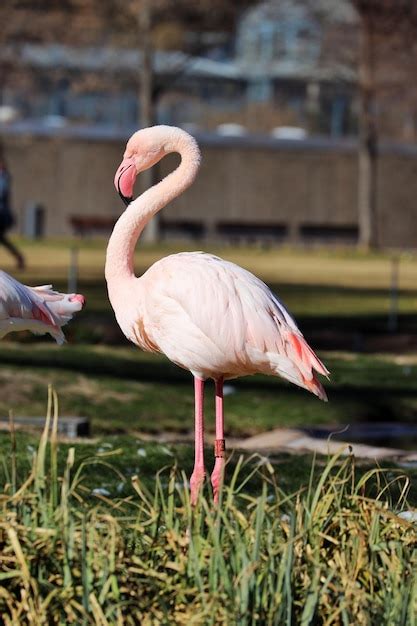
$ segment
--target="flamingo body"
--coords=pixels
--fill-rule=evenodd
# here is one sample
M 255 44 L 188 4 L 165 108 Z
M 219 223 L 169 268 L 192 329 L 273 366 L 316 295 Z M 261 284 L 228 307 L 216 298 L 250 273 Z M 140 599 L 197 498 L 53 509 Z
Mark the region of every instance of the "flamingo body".
M 163 353 L 172 361 L 201 379 L 227 379 L 260 373 L 280 376 L 315 393 L 322 399 L 326 398 L 323 387 L 314 374 L 314 370 L 326 376 L 328 372 L 306 343 L 295 322 L 284 306 L 265 284 L 251 273 L 237 265 L 210 254 L 192 252 L 171 255 L 156 262 L 140 279 L 136 279 L 126 292 L 125 306 L 116 312 L 118 322 L 125 335 L 143 350 Z
M 203 396 L 205 379 L 214 378 L 216 387 L 216 417 L 215 466 L 211 476 L 215 501 L 218 497 L 224 468 L 223 380 L 258 373 L 280 376 L 326 400 L 326 394 L 316 374 L 328 375 L 328 371 L 308 345 L 292 317 L 281 302 L 261 280 L 243 268 L 213 255 L 197 252 L 174 254 L 159 260 L 137 279 L 134 272 L 133 258 L 136 242 L 144 227 L 155 214 L 191 185 L 199 169 L 200 153 L 196 141 L 182 129 L 164 126 L 155 126 L 135 133 L 128 141 L 122 162 L 115 175 L 115 185 L 127 208 L 117 222 L 108 244 L 105 271 L 110 301 L 121 329 L 130 340 L 144 350 L 164 353 L 171 361 L 193 373 L 195 385 L 195 463 L 191 481 L 191 498 L 194 505 L 205 475 Z M 133 201 L 133 188 L 137 174 L 155 164 L 171 151 L 181 154 L 181 162 L 177 169 Z
M 37 287 L 29 287 L 19 282 L 5 272 L 0 270 L 0 339 L 4 337 L 7 333 L 15 331 L 28 330 L 36 334 L 42 334 L 49 333 L 60 345 L 66 340 L 61 329 L 73 316 L 77 312 L 81 310 L 85 302 L 84 297 L 79 294 L 63 294 L 52 290 L 51 284 Z

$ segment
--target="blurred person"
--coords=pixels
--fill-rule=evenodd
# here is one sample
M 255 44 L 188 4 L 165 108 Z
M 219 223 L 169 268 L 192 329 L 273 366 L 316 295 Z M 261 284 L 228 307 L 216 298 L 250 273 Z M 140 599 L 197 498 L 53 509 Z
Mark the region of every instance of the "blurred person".
M 14 219 L 10 205 L 10 197 L 11 177 L 6 165 L 4 158 L 0 154 L 0 245 L 2 245 L 15 257 L 17 264 L 17 269 L 23 270 L 25 266 L 24 257 L 14 245 L 6 236 L 6 232 L 14 225 Z

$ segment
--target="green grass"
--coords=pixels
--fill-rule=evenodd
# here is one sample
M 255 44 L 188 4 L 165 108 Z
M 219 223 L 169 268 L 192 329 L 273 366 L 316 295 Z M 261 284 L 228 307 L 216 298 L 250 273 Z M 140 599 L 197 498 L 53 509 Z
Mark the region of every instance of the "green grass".
M 285 469 L 260 457 L 240 458 L 228 467 L 227 485 L 217 508 L 205 490 L 196 508 L 191 509 L 185 477 L 169 454 L 164 453 L 166 466 L 150 483 L 140 465 L 147 458 L 139 454 L 128 477 L 124 476 L 116 459 L 125 456 L 125 449 L 118 455 L 112 450 L 95 449 L 91 458 L 81 446 L 61 448 L 56 440 L 57 412 L 50 395 L 49 418 L 54 415 L 51 437 L 47 425 L 38 445 L 29 451 L 31 460 L 26 472 L 21 465 L 21 450 L 30 440 L 19 437 L 3 459 L 4 485 L 0 497 L 0 612 L 4 625 L 61 624 L 132 625 L 175 624 L 274 624 L 281 626 L 300 624 L 415 626 L 417 611 L 417 528 L 396 515 L 411 506 L 407 501 L 408 477 L 394 469 L 357 469 L 353 458 L 334 457 L 310 463 L 310 474 L 296 487 L 284 483 Z M 129 494 L 122 497 L 92 494 L 91 477 L 105 481 L 106 473 L 116 475 L 116 480 L 129 482 Z M 156 469 L 148 462 L 150 473 Z
M 135 494 L 131 479 L 136 474 L 147 489 L 154 490 L 157 474 L 161 469 L 168 470 L 174 466 L 189 478 L 192 472 L 194 461 L 194 446 L 189 443 L 161 443 L 145 441 L 138 436 L 131 435 L 112 435 L 75 443 L 60 442 L 57 457 L 57 464 L 61 475 L 64 471 L 69 451 L 75 449 L 74 471 L 78 471 L 84 464 L 88 464 L 88 471 L 84 472 L 82 481 L 85 497 L 96 502 L 95 490 L 105 490 L 107 496 L 111 498 L 129 497 Z M 295 492 L 304 487 L 310 474 L 313 457 L 312 453 L 301 455 L 278 452 L 264 456 L 236 450 L 229 454 L 226 475 L 226 482 L 230 481 L 242 454 L 245 461 L 241 474 L 242 479 L 247 477 L 256 466 L 262 467 L 268 461 L 279 476 L 280 487 L 289 493 Z M 31 468 L 38 445 L 38 436 L 34 434 L 17 432 L 15 438 L 15 449 L 17 481 L 23 483 Z M 0 484 L 8 484 L 11 480 L 11 468 L 10 463 L 11 449 L 10 434 L 3 432 L 0 436 Z M 417 506 L 417 467 L 413 468 L 407 467 L 406 473 L 410 483 L 408 498 L 411 504 Z M 245 486 L 245 494 L 256 495 L 262 487 L 261 473 L 257 473 Z M 383 466 L 390 479 L 406 470 L 392 462 L 384 462 Z M 214 464 L 212 446 L 205 449 L 206 468 L 209 474 Z M 356 471 L 360 477 L 376 464 L 362 460 Z M 326 459 L 320 457 L 315 461 L 318 473 L 326 465 Z M 208 497 L 211 487 L 207 484 L 204 491 Z M 399 492 L 395 485 L 392 490 L 394 495 L 399 496 Z
M 269 284 L 287 305 L 299 321 L 307 336 L 326 331 L 367 333 L 386 332 L 389 309 L 389 292 L 391 277 L 391 254 L 364 255 L 351 250 L 294 250 L 286 248 L 261 249 L 242 247 L 221 247 L 202 245 L 207 249 L 252 271 Z M 79 289 L 87 298 L 87 309 L 69 326 L 69 335 L 82 342 L 121 341 L 121 334 L 118 330 L 108 301 L 103 273 L 106 241 L 94 239 L 77 241 L 69 239 L 34 242 L 20 241 L 28 262 L 28 270 L 17 275 L 7 254 L 0 248 L 0 267 L 15 274 L 24 282 L 31 284 L 53 281 L 57 288 L 65 291 L 71 245 L 79 247 Z M 401 255 L 399 307 L 400 329 L 406 332 L 416 332 L 417 292 L 417 257 L 405 253 Z M 182 250 L 195 249 L 196 245 L 188 243 L 181 244 L 163 244 L 156 246 L 139 245 L 136 254 L 136 265 L 138 276 L 162 256 Z
M 4 341 L 0 346 L 0 382 L 2 389 L 0 400 L 0 415 L 6 416 L 11 408 L 16 415 L 42 415 L 49 382 L 59 390 L 61 415 L 80 415 L 91 418 L 92 434 L 138 432 L 157 433 L 161 431 L 188 432 L 193 429 L 193 392 L 191 376 L 162 357 L 143 353 L 133 347 L 69 346 L 62 348 L 47 344 L 18 345 Z M 326 353 L 321 355 L 331 371 L 331 380 L 325 383 L 330 401 L 326 405 L 306 392 L 275 377 L 249 377 L 230 382 L 235 392 L 225 397 L 226 431 L 229 436 L 246 436 L 280 426 L 303 427 L 319 424 L 349 424 L 368 421 L 415 421 L 417 414 L 417 359 L 413 357 L 399 357 L 387 355 L 360 355 L 349 353 Z M 213 392 L 212 383 L 207 383 L 206 410 L 208 431 L 214 430 Z
M 314 347 L 326 347 L 328 352 L 319 352 L 331 371 L 331 380 L 326 385 L 330 401 L 326 406 L 304 391 L 274 378 L 254 377 L 231 382 L 236 392 L 226 397 L 226 427 L 228 435 L 245 436 L 278 426 L 305 426 L 317 424 L 343 424 L 368 421 L 414 421 L 417 415 L 417 362 L 410 353 L 408 361 L 395 355 L 388 356 L 357 354 L 362 349 L 382 350 L 388 341 L 388 348 L 397 354 L 417 344 L 417 257 L 402 254 L 400 269 L 400 336 L 386 332 L 389 306 L 390 256 L 382 254 L 366 256 L 353 251 L 234 248 L 228 247 L 213 251 L 252 270 L 274 287 L 298 318 L 301 327 Z M 41 415 L 48 382 L 53 383 L 59 391 L 62 413 L 83 415 L 91 418 L 93 433 L 159 432 L 163 430 L 188 433 L 193 427 L 193 392 L 189 374 L 172 365 L 163 357 L 142 353 L 123 338 L 108 302 L 103 275 L 105 241 L 95 239 L 76 242 L 66 239 L 43 242 L 21 242 L 28 260 L 28 270 L 19 278 L 33 284 L 52 280 L 58 288 L 65 289 L 70 246 L 79 245 L 79 290 L 87 295 L 87 308 L 65 329 L 70 344 L 62 349 L 57 349 L 49 338 L 39 339 L 29 335 L 8 335 L 14 342 L 4 341 L 0 344 L 0 382 L 2 386 L 0 401 L 0 415 L 6 415 L 11 408 L 19 415 Z M 161 256 L 193 246 L 164 244 L 156 247 L 139 246 L 136 257 L 138 274 Z M 213 407 L 211 387 L 207 387 L 206 409 L 208 429 L 213 431 Z M 4 251 L 0 249 L 0 263 L 6 270 L 11 268 Z M 336 352 L 335 348 L 343 348 L 345 352 Z
M 175 467 L 187 477 L 191 476 L 194 460 L 194 448 L 192 444 L 179 444 L 159 443 L 144 441 L 135 435 L 112 435 L 82 442 L 68 443 L 60 442 L 57 457 L 57 465 L 61 473 L 64 471 L 68 454 L 71 448 L 75 449 L 74 472 L 88 462 L 88 470 L 83 475 L 84 496 L 98 502 L 94 494 L 97 489 L 103 489 L 110 498 L 116 498 L 133 496 L 135 492 L 130 479 L 136 474 L 147 489 L 153 490 L 158 472 L 163 469 Z M 306 455 L 301 458 L 285 453 L 279 453 L 269 457 L 274 467 L 279 468 L 281 486 L 290 492 L 298 490 L 305 482 L 311 467 L 312 455 Z M 15 438 L 15 448 L 17 481 L 23 483 L 29 472 L 38 446 L 38 435 L 17 432 Z M 9 433 L 0 433 L 0 484 L 4 485 L 11 481 L 11 471 L 10 462 L 11 446 Z M 267 458 L 244 453 L 246 463 L 242 475 L 247 476 L 254 467 L 265 462 Z M 227 473 L 228 478 L 233 474 L 241 454 L 239 451 L 229 454 Z M 258 474 L 246 486 L 246 493 L 257 493 L 262 485 Z M 205 449 L 207 471 L 210 472 L 214 463 L 212 447 Z M 205 488 L 206 495 L 210 492 L 209 484 Z M 411 500 L 416 495 L 412 489 Z M 414 471 L 410 470 L 409 475 L 413 477 Z

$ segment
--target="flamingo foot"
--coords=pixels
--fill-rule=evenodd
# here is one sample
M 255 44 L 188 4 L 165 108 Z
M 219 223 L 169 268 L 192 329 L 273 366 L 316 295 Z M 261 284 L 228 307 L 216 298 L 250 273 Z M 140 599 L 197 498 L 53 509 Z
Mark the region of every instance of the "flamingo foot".
M 197 504 L 198 498 L 199 493 L 204 483 L 206 474 L 204 467 L 202 468 L 194 468 L 190 481 L 191 501 L 191 505 L 194 506 Z
M 219 495 L 222 487 L 224 475 L 224 470 L 225 462 L 223 457 L 216 457 L 215 461 L 215 465 L 213 471 L 211 475 L 211 482 L 213 490 L 214 503 L 217 504 L 219 499 Z

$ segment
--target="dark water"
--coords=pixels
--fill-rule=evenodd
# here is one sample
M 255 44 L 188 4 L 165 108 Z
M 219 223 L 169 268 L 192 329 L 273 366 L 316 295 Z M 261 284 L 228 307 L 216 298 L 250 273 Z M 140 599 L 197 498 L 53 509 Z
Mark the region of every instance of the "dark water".
M 336 441 L 343 441 L 355 443 L 408 450 L 413 450 L 417 451 L 417 424 L 402 423 L 394 422 L 375 422 L 371 423 L 353 424 L 344 426 L 330 427 L 326 426 L 310 427 L 302 429 L 306 433 L 313 437 L 324 439 L 330 438 Z

